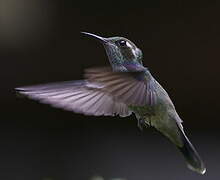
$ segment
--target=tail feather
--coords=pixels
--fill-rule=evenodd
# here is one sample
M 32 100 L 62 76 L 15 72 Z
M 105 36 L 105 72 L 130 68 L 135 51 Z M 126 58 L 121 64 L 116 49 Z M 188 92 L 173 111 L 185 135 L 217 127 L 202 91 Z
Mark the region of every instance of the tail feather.
M 185 134 L 182 128 L 180 127 L 181 136 L 183 144 L 183 146 L 178 148 L 183 155 L 187 163 L 188 168 L 201 174 L 205 174 L 206 170 L 205 166 L 203 162 L 198 153 Z

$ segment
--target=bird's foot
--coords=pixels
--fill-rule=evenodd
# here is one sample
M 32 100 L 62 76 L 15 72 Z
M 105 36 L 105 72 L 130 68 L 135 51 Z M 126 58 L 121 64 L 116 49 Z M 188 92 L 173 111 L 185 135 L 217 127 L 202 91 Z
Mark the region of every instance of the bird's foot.
M 140 130 L 143 131 L 144 126 L 148 127 L 148 126 L 145 121 L 146 120 L 144 120 L 140 118 L 137 120 L 137 125 Z

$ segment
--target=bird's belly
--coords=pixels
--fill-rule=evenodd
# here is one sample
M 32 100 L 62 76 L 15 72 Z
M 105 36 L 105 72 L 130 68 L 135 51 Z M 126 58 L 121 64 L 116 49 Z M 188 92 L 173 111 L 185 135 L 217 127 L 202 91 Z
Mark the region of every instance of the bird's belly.
M 155 107 L 151 106 L 129 106 L 129 109 L 133 112 L 139 116 L 145 118 L 143 117 L 148 117 L 156 115 L 155 114 Z
M 164 135 L 168 137 L 173 143 L 179 146 L 183 145 L 182 144 L 178 128 L 177 127 L 176 120 L 172 118 L 172 117 L 167 109 L 162 105 L 159 106 L 151 107 L 136 108 L 134 113 L 138 113 L 138 116 L 142 119 L 149 125 L 155 128 L 159 131 Z

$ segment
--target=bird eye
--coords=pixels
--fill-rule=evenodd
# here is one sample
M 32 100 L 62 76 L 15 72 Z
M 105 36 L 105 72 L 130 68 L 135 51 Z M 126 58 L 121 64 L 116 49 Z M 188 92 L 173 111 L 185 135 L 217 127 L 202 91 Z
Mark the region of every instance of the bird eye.
M 115 44 L 119 44 L 118 45 L 123 47 L 127 45 L 126 41 L 124 40 L 120 40 L 115 42 L 117 43 Z

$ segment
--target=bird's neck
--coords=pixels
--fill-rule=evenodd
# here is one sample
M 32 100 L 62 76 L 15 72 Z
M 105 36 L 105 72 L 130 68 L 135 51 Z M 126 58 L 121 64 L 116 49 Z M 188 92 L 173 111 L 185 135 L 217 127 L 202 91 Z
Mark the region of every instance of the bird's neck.
M 114 54 L 109 55 L 109 53 L 106 54 L 108 54 L 108 58 L 113 70 L 113 71 L 118 72 L 139 72 L 144 71 L 147 69 L 143 66 L 142 61 L 142 56 L 139 56 L 134 59 L 130 59 L 126 60 L 121 57 L 115 56 L 113 56 Z
M 127 63 L 115 64 L 111 64 L 113 71 L 118 72 L 142 72 L 147 70 L 148 69 L 141 64 L 136 62 L 135 63 L 133 62 L 125 62 Z
M 146 71 L 147 68 L 146 68 L 141 64 L 137 61 L 127 61 L 122 64 L 125 68 L 126 68 L 128 72 L 141 72 Z

